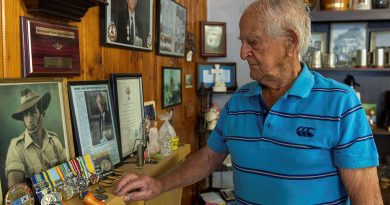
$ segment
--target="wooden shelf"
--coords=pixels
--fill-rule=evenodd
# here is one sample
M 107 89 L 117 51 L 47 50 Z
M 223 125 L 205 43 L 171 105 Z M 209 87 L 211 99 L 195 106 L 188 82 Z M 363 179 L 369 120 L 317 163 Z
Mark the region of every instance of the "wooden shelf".
M 337 11 L 312 11 L 310 14 L 312 18 L 312 22 L 336 22 L 357 21 L 379 21 L 390 20 L 390 9 L 374 9 L 370 10 L 359 10 Z
M 376 128 L 378 129 L 373 129 L 372 131 L 374 136 L 375 135 L 381 135 L 390 136 L 390 132 L 382 128 Z

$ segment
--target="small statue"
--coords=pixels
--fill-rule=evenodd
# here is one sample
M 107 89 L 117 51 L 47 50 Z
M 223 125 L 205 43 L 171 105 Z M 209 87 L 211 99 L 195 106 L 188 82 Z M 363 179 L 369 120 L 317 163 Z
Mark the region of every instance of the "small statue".
M 372 129 L 376 129 L 376 114 L 374 109 L 370 109 L 368 112 L 368 116 L 369 116 L 368 120 L 370 125 Z
M 207 124 L 207 130 L 211 130 L 210 131 L 214 129 L 217 123 L 219 116 L 219 109 L 218 107 L 214 102 L 208 111 L 207 113 L 206 111 L 205 117 Z
M 211 73 L 215 74 L 215 83 L 213 87 L 213 91 L 216 92 L 226 92 L 227 89 L 225 83 L 221 81 L 220 80 L 220 75 L 223 74 L 224 70 L 222 69 L 220 69 L 220 64 L 215 64 L 215 69 L 211 69 Z

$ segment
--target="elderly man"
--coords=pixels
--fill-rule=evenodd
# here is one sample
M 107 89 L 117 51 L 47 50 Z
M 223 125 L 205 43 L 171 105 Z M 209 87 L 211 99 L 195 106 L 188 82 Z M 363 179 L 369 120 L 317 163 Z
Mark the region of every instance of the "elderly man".
M 174 188 L 191 184 L 210 174 L 230 152 L 232 158 L 235 200 L 237 204 L 299 205 L 304 204 L 382 204 L 376 168 L 378 164 L 378 155 L 371 131 L 360 103 L 353 90 L 348 87 L 309 70 L 305 64 L 299 61 L 299 55 L 305 52 L 310 38 L 310 19 L 303 0 L 259 0 L 251 4 L 244 12 L 240 20 L 241 58 L 248 62 L 251 76 L 255 81 L 244 85 L 234 93 L 222 112 L 217 124 L 209 138 L 208 145 L 187 159 L 183 165 L 174 171 L 158 179 L 132 174 L 125 175 L 115 188 L 116 194 L 125 196 L 124 200 L 150 199 Z
M 38 173 L 60 164 L 66 161 L 66 153 L 61 142 L 55 133 L 44 129 L 43 124 L 43 119 L 46 111 L 50 103 L 51 97 L 50 93 L 45 93 L 42 97 L 28 88 L 21 92 L 21 104 L 13 115 L 11 116 L 16 120 L 22 121 L 26 129 L 20 136 L 12 139 L 9 146 L 6 160 L 5 171 L 8 182 L 8 188 L 15 184 L 25 182 L 25 178 L 30 177 L 34 174 Z

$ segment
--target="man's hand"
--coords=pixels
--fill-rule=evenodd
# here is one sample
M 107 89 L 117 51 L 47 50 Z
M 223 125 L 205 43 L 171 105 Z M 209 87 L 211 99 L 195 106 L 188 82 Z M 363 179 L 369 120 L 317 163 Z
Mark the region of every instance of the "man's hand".
M 160 180 L 155 179 L 148 176 L 131 173 L 128 173 L 123 176 L 117 184 L 114 190 L 114 193 L 119 196 L 124 196 L 124 202 L 142 200 L 147 200 L 152 199 L 158 196 L 162 191 L 162 184 Z

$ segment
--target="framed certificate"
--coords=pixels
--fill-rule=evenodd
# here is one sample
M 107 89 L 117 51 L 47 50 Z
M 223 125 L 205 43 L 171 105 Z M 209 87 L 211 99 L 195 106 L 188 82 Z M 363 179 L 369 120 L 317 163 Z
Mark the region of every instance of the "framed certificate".
M 197 63 L 196 67 L 198 68 L 196 69 L 197 75 L 197 88 L 199 91 L 202 87 L 202 89 L 211 90 L 215 83 L 215 74 L 212 73 L 211 70 L 214 69 L 216 64 L 220 64 L 220 69 L 224 69 L 223 70 L 222 74 L 220 74 L 219 79 L 220 81 L 225 83 L 227 90 L 231 91 L 236 89 L 237 88 L 236 77 L 236 63 L 232 62 L 205 62 L 203 63 Z
M 22 56 L 23 64 L 23 71 L 24 77 L 43 76 L 55 76 L 80 75 L 79 35 L 77 27 L 68 25 L 56 24 L 22 16 L 20 19 L 21 23 Z
M 118 112 L 117 118 L 118 120 L 120 138 L 121 150 L 122 150 L 121 154 L 123 158 L 127 157 L 136 151 L 136 144 L 141 143 L 144 138 L 145 134 L 144 125 L 144 105 L 142 83 L 142 74 L 111 74 L 111 80 L 113 92 L 114 99 L 114 103 Z
M 79 82 L 69 82 L 68 87 L 68 91 L 73 128 L 77 149 L 77 155 L 83 155 L 90 154 L 94 160 L 99 156 L 108 153 L 110 159 L 113 165 L 118 165 L 121 161 L 121 154 L 120 140 L 117 133 L 117 125 L 114 111 L 109 82 L 107 81 L 81 81 Z

